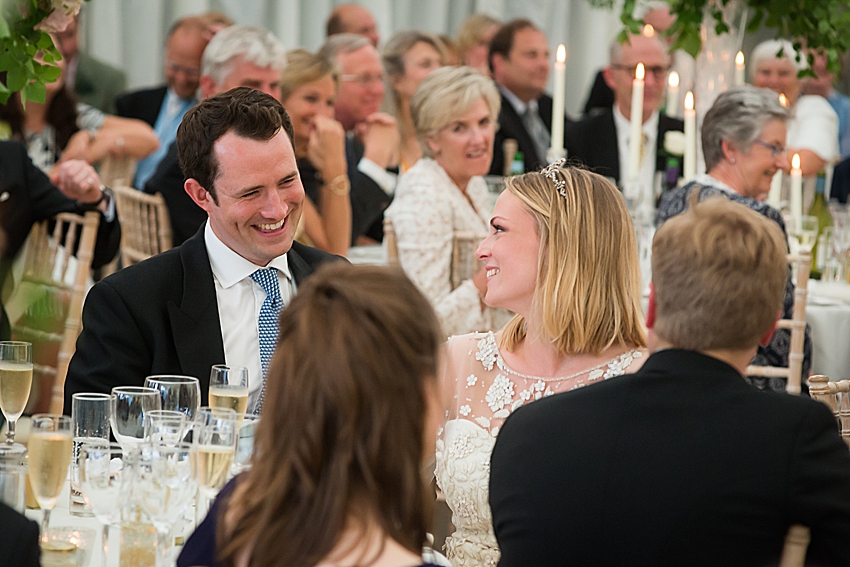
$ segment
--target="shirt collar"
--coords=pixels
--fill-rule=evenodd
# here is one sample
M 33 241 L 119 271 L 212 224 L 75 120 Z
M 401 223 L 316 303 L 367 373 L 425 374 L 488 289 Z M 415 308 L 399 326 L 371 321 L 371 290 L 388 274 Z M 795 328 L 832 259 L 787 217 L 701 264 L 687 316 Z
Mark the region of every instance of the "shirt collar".
M 183 109 L 193 105 L 196 101 L 194 97 L 190 99 L 183 99 L 176 94 L 171 87 L 168 87 L 166 93 L 164 103 L 168 116 L 170 117 L 175 115 Z
M 254 264 L 231 249 L 218 238 L 207 220 L 204 231 L 204 238 L 213 274 L 221 286 L 226 289 L 252 275 L 255 271 L 265 267 Z M 275 267 L 291 284 L 292 278 L 287 259 L 288 255 L 284 254 L 273 259 L 266 268 Z
M 519 116 L 525 115 L 527 108 L 537 111 L 537 100 L 533 100 L 526 103 L 521 100 L 511 91 L 502 85 L 496 84 L 499 90 L 515 110 Z

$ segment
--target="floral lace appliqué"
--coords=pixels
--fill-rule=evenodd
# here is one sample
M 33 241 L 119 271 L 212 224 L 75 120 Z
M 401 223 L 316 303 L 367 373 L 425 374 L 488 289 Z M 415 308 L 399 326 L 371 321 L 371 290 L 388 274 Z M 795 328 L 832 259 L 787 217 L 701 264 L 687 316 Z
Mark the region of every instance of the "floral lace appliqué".
M 514 385 L 512 381 L 508 379 L 505 375 L 498 374 L 493 383 L 488 390 L 485 399 L 491 410 L 495 412 L 510 404 L 514 395 Z

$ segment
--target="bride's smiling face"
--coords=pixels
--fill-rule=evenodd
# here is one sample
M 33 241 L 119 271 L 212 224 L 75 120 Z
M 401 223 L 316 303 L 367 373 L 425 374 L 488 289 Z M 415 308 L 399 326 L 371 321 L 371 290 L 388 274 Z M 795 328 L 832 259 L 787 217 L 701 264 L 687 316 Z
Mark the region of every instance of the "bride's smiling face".
M 505 190 L 498 199 L 491 218 L 489 235 L 480 245 L 476 253 L 477 257 L 484 262 L 487 275 L 487 292 L 484 299 L 489 306 L 502 307 L 526 317 L 530 314 L 533 296 L 537 285 L 538 260 L 540 245 L 540 239 L 534 218 L 519 198 L 513 195 L 509 190 Z

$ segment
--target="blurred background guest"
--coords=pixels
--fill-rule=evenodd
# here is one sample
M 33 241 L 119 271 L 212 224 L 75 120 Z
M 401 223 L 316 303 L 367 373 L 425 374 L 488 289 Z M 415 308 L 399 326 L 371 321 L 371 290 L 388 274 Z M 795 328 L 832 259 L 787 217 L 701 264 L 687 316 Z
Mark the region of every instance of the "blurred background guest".
M 800 155 L 802 172 L 804 176 L 814 175 L 839 157 L 838 134 L 838 117 L 828 102 L 821 96 L 806 95 L 800 94 L 806 80 L 798 78 L 798 71 L 809 67 L 804 56 L 797 61 L 797 52 L 788 40 L 770 40 L 761 43 L 753 49 L 749 62 L 752 73 L 752 84 L 757 87 L 767 88 L 778 94 L 784 94 L 793 113 L 788 121 L 786 145 L 788 151 L 787 164 L 795 152 Z
M 506 178 L 507 189 L 500 196 L 492 216 L 490 234 L 476 251 L 487 272 L 486 303 L 517 313 L 503 331 L 451 337 L 441 380 L 449 406 L 445 408 L 447 421 L 437 445 L 436 478 L 453 513 L 454 534 L 446 541 L 447 555 L 455 567 L 494 565 L 500 560 L 488 503 L 489 463 L 496 438 L 506 418 L 521 405 L 560 392 L 594 384 L 638 369 L 646 355 L 646 340 L 640 303 L 641 281 L 635 231 L 619 190 L 602 176 L 576 168 L 560 169 L 555 163 L 541 172 Z
M 126 77 L 123 71 L 99 60 L 80 50 L 79 33 L 79 16 L 71 21 L 64 31 L 57 33 L 54 39 L 54 43 L 65 61 L 66 69 L 65 89 L 78 101 L 87 104 L 107 113 L 115 113 L 116 109 L 115 102 L 119 94 L 126 90 Z
M 427 75 L 444 64 L 446 56 L 444 49 L 439 39 L 424 32 L 411 30 L 398 33 L 391 37 L 382 51 L 382 59 L 388 86 L 384 97 L 383 110 L 396 118 L 400 135 L 399 172 L 404 173 L 423 155 L 419 144 L 410 111 L 410 102 L 418 86 Z
M 460 54 L 461 63 L 476 69 L 485 76 L 490 76 L 490 69 L 488 60 L 490 41 L 500 27 L 500 22 L 494 18 L 482 13 L 478 13 L 470 16 L 465 20 L 457 34 L 457 47 Z
M 699 191 L 700 200 L 719 195 L 750 208 L 776 222 L 785 236 L 785 226 L 781 213 L 764 202 L 769 191 L 773 174 L 787 163 L 785 145 L 787 124 L 792 113 L 780 104 L 774 92 L 746 85 L 733 88 L 719 96 L 704 118 L 702 126 L 702 144 L 707 174 L 701 174 L 685 186 L 663 193 L 657 212 L 657 225 L 686 210 L 691 191 Z M 788 356 L 790 345 L 790 329 L 777 329 L 768 345 L 760 345 L 752 365 L 788 367 Z M 787 378 L 746 377 L 748 381 L 761 388 L 785 392 Z M 783 307 L 783 317 L 791 318 L 793 314 L 794 286 L 789 268 Z M 802 376 L 807 378 L 811 365 L 812 344 L 808 327 L 805 336 Z
M 501 327 L 498 313 L 485 305 L 482 299 L 487 290 L 484 268 L 452 290 L 451 269 L 454 232 L 461 231 L 486 235 L 490 204 L 487 186 L 483 178 L 490 165 L 494 132 L 500 104 L 498 93 L 492 81 L 469 67 L 445 67 L 435 71 L 423 80 L 413 97 L 411 111 L 416 132 L 424 156 L 401 177 L 394 200 L 386 212 L 396 234 L 400 265 L 433 304 L 447 335 Z
M 15 93 L 5 105 L 0 106 L 0 138 L 5 132 L 6 137 L 24 142 L 35 165 L 49 173 L 56 163 L 73 159 L 81 159 L 93 165 L 110 154 L 120 157 L 125 156 L 138 159 L 145 157 L 157 148 L 158 142 L 154 131 L 142 121 L 111 116 L 89 105 L 76 102 L 66 89 L 64 81 L 65 59 L 55 62 L 63 72 L 56 81 L 46 84 L 46 98 L 44 103 L 29 101 L 24 109 L 20 101 L 20 93 Z
M 280 565 L 319 565 L 405 567 L 424 564 L 421 557 L 434 496 L 425 486 L 421 472 L 425 457 L 432 452 L 442 407 L 436 379 L 442 334 L 431 306 L 400 270 L 382 267 L 341 265 L 314 273 L 282 313 L 277 350 L 269 372 L 264 415 L 257 429 L 251 469 L 225 486 L 206 518 L 189 539 L 177 562 L 180 567 L 212 565 L 270 567 Z
M 326 36 L 329 37 L 335 35 L 344 33 L 361 35 L 367 38 L 373 47 L 377 48 L 380 42 L 376 24 L 373 16 L 369 10 L 357 4 L 351 3 L 345 3 L 337 6 L 331 13 L 326 23 Z
M 339 85 L 339 75 L 330 62 L 304 49 L 294 49 L 286 53 L 287 64 L 281 75 L 281 100 L 293 123 L 295 152 L 299 171 L 307 198 L 304 202 L 303 212 L 295 240 L 335 254 L 346 255 L 351 240 L 351 206 L 349 198 L 350 183 L 348 178 L 345 151 L 345 133 L 341 125 L 333 118 L 335 102 Z
M 437 37 L 442 45 L 445 54 L 444 65 L 456 66 L 462 64 L 459 51 L 456 43 L 453 38 L 452 38 L 446 34 L 439 34 Z
M 826 56 L 820 52 L 812 52 L 813 58 L 812 70 L 817 76 L 808 78 L 803 85 L 802 91 L 803 95 L 817 95 L 825 98 L 836 113 L 839 120 L 839 148 L 841 159 L 850 157 L 850 97 L 839 92 L 834 87 L 836 80 L 835 73 L 830 72 L 826 66 Z

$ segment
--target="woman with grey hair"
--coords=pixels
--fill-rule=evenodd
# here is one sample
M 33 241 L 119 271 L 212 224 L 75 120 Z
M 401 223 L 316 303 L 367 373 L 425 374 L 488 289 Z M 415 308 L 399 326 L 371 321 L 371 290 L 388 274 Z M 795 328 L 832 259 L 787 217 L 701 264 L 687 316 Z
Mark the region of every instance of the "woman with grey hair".
M 423 80 L 412 99 L 411 110 L 415 131 L 424 156 L 400 178 L 393 201 L 385 213 L 396 234 L 400 264 L 435 307 L 446 334 L 450 335 L 498 328 L 504 317 L 484 304 L 482 298 L 486 291 L 486 276 L 482 268 L 471 278 L 452 289 L 451 273 L 453 234 L 460 231 L 487 235 L 490 206 L 487 186 L 482 176 L 488 172 L 492 160 L 493 142 L 501 99 L 492 81 L 470 67 L 445 67 L 435 71 Z
M 698 191 L 700 200 L 719 195 L 746 206 L 776 222 L 785 234 L 785 226 L 781 213 L 764 202 L 774 174 L 787 163 L 785 143 L 786 137 L 786 125 L 792 113 L 780 104 L 777 96 L 771 91 L 746 85 L 733 88 L 719 96 L 705 116 L 702 127 L 702 143 L 707 173 L 698 175 L 687 185 L 672 190 L 662 195 L 657 214 L 657 226 L 686 209 L 692 192 Z M 778 329 L 767 346 L 760 346 L 753 364 L 764 366 L 788 366 L 788 353 L 790 345 L 790 334 L 788 330 Z M 766 378 L 748 377 L 757 387 L 785 391 L 786 378 Z M 794 287 L 789 270 L 782 316 L 790 319 L 793 314 Z M 804 349 L 803 376 L 807 376 L 811 365 L 811 343 L 807 329 Z
M 415 164 L 422 154 L 416 135 L 410 111 L 410 104 L 413 96 L 423 79 L 429 74 L 445 64 L 446 54 L 443 46 L 437 38 L 427 33 L 415 30 L 397 32 L 387 43 L 382 52 L 383 65 L 386 73 L 387 87 L 383 104 L 383 110 L 397 119 L 400 137 L 399 169 L 402 174 Z
M 787 125 L 786 145 L 789 149 L 786 163 L 790 164 L 790 157 L 797 152 L 801 159 L 801 168 L 804 176 L 814 175 L 839 157 L 838 132 L 838 116 L 824 97 L 813 95 L 800 95 L 806 79 L 798 78 L 798 72 L 809 67 L 804 55 L 799 57 L 791 42 L 784 40 L 770 40 L 760 43 L 752 52 L 750 60 L 753 85 L 771 90 L 778 94 L 784 94 L 793 113 Z

